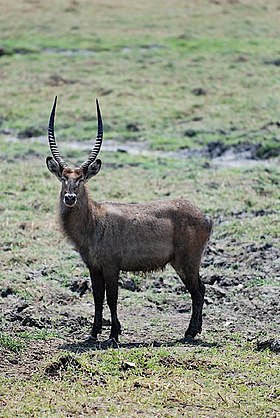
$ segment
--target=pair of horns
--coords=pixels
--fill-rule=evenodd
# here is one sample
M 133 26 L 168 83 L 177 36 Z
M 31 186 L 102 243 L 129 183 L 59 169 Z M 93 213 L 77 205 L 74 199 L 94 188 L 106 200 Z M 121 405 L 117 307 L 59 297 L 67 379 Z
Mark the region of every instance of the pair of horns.
M 96 138 L 95 143 L 89 156 L 86 161 L 83 162 L 80 167 L 84 172 L 86 172 L 90 164 L 96 160 L 97 156 L 100 151 L 102 143 L 103 137 L 103 126 L 101 114 L 98 101 L 96 98 L 97 117 L 98 119 L 98 126 Z M 54 159 L 59 165 L 61 169 L 66 168 L 67 164 L 61 156 L 56 143 L 54 132 L 54 123 L 56 107 L 57 99 L 56 95 L 54 102 L 49 121 L 48 132 L 48 137 L 50 149 Z

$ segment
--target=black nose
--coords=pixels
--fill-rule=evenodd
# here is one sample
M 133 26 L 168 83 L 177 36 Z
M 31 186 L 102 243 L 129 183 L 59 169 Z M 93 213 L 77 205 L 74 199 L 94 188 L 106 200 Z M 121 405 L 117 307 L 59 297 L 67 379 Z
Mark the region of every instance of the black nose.
M 72 193 L 66 193 L 64 197 L 64 201 L 67 206 L 74 206 L 74 205 L 76 202 L 76 194 Z

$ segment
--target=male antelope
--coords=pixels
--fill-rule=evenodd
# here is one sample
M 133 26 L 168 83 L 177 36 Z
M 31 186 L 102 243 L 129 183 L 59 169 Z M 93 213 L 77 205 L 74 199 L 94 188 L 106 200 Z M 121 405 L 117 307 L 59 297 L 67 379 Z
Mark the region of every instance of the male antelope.
M 95 308 L 94 322 L 90 336 L 95 340 L 102 329 L 102 315 L 105 292 L 111 315 L 111 325 L 110 338 L 118 341 L 118 337 L 121 332 L 121 327 L 117 314 L 118 280 L 120 271 L 140 271 L 145 272 L 164 268 L 166 264 L 170 263 L 181 278 L 191 295 L 192 301 L 192 314 L 189 325 L 185 333 L 185 338 L 201 333 L 202 323 L 202 310 L 204 299 L 205 287 L 199 278 L 199 270 L 202 254 L 210 235 L 212 224 L 211 220 L 206 217 L 189 201 L 181 199 L 156 201 L 148 203 L 136 204 L 105 202 L 96 202 L 90 198 L 86 184 L 89 179 L 97 174 L 101 167 L 101 161 L 96 158 L 101 148 L 103 136 L 103 126 L 98 101 L 96 100 L 98 123 L 98 128 L 95 144 L 87 160 L 78 167 L 70 168 L 62 158 L 56 144 L 54 132 L 54 122 L 57 97 L 55 99 L 49 121 L 48 136 L 50 149 L 53 156 L 46 159 L 47 167 L 62 183 L 59 206 L 60 223 L 65 234 L 75 245 L 90 272 Z

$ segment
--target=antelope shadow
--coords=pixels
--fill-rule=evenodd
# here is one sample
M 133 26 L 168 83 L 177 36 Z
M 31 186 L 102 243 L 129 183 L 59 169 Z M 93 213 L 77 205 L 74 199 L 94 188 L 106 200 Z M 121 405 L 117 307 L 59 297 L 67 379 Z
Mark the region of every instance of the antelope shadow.
M 112 339 L 101 341 L 88 338 L 84 340 L 78 341 L 71 343 L 66 343 L 59 346 L 59 349 L 77 353 L 80 353 L 90 351 L 103 351 L 109 349 L 124 349 L 147 348 L 174 347 L 202 347 L 206 348 L 219 347 L 220 344 L 190 337 L 191 338 L 162 341 L 163 340 L 158 341 L 148 342 L 143 341 L 131 342 L 119 343 Z

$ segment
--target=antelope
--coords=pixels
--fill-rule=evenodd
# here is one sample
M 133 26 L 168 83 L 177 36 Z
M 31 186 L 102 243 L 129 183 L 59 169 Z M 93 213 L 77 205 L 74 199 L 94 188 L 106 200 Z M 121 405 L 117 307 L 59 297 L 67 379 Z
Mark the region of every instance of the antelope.
M 49 147 L 53 157 L 47 157 L 46 163 L 49 170 L 61 183 L 59 206 L 59 220 L 65 235 L 75 245 L 90 273 L 94 303 L 94 319 L 90 337 L 94 341 L 98 342 L 98 335 L 102 330 L 102 317 L 105 294 L 111 317 L 110 340 L 117 342 L 121 333 L 121 325 L 117 316 L 118 282 L 120 271 L 147 272 L 162 269 L 169 263 L 175 270 L 190 293 L 192 301 L 192 315 L 183 340 L 196 336 L 202 330 L 202 311 L 204 300 L 205 287 L 200 278 L 199 272 L 202 255 L 211 233 L 212 221 L 188 200 L 181 199 L 152 201 L 148 203 L 131 204 L 107 201 L 98 202 L 90 198 L 86 183 L 101 170 L 101 160 L 97 158 L 101 148 L 103 137 L 103 125 L 98 100 L 96 102 L 98 125 L 96 139 L 88 158 L 79 167 L 71 168 L 62 158 L 57 146 L 54 131 L 54 125 L 57 97 L 55 97 L 49 121 L 48 132 Z

